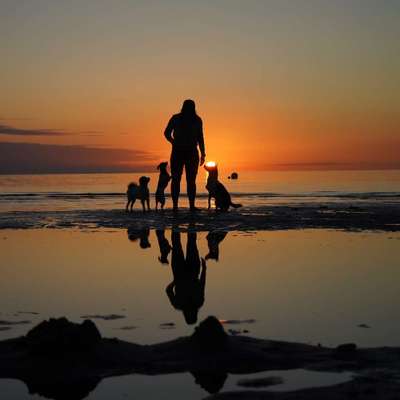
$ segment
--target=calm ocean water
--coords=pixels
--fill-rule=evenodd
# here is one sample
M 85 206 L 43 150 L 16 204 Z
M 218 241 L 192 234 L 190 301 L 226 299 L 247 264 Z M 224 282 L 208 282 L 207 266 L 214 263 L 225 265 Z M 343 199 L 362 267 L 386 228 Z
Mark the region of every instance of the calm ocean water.
M 239 180 L 229 180 L 226 173 L 220 173 L 220 179 L 234 196 L 241 197 L 241 202 L 247 205 L 266 203 L 303 201 L 317 201 L 327 197 L 334 201 L 350 199 L 355 200 L 375 200 L 392 198 L 395 200 L 400 198 L 400 170 L 386 170 L 382 171 L 261 171 L 254 172 L 248 171 L 239 174 Z M 142 174 L 125 174 L 77 174 L 43 175 L 0 175 L 0 211 L 47 209 L 69 209 L 114 208 L 123 207 L 125 199 L 126 185 L 132 181 L 137 181 Z M 200 205 L 205 204 L 205 193 L 206 173 L 201 170 L 198 177 L 197 183 Z M 150 190 L 154 194 L 158 178 L 157 173 L 144 174 L 151 177 Z M 181 190 L 185 191 L 185 183 L 183 178 Z

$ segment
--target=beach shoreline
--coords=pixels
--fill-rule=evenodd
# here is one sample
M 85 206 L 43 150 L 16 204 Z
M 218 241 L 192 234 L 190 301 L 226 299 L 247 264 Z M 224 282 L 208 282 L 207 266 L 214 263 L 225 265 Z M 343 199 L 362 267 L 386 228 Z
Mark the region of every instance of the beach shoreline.
M 9 211 L 0 213 L 0 229 L 38 229 L 42 228 L 57 229 L 73 228 L 82 230 L 107 228 L 118 229 L 136 228 L 193 230 L 198 231 L 222 230 L 229 231 L 281 230 L 300 229 L 334 229 L 348 231 L 371 231 L 394 232 L 400 231 L 400 203 L 389 201 L 365 202 L 356 205 L 352 202 L 324 202 L 265 205 L 246 207 L 226 212 L 217 212 L 213 210 L 202 209 L 198 212 L 192 213 L 186 208 L 182 208 L 177 214 L 171 210 L 143 212 L 138 210 L 128 213 L 121 209 L 89 209 L 58 211 Z

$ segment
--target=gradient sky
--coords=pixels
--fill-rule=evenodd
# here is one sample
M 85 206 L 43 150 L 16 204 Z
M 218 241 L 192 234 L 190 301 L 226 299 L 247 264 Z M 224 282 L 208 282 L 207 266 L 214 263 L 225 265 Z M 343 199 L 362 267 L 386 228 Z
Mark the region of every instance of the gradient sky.
M 252 169 L 400 168 L 400 23 L 400 1 L 394 0 L 258 0 L 206 0 L 198 1 L 182 0 L 108 1 L 0 0 L 0 43 L 1 47 L 0 80 L 0 172 L 44 172 L 142 169 L 169 157 L 170 147 L 163 137 L 163 130 L 170 116 L 178 111 L 184 98 L 193 98 L 204 123 L 207 156 L 225 166 Z

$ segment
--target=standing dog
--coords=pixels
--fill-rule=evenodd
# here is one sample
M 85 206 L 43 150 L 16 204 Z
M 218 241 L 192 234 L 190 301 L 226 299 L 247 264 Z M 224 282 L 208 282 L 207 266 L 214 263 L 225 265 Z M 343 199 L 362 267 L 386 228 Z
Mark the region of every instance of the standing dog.
M 160 171 L 159 176 L 157 188 L 155 196 L 156 198 L 156 212 L 158 209 L 158 203 L 160 203 L 161 209 L 162 210 L 163 210 L 165 203 L 165 194 L 164 192 L 171 178 L 170 174 L 167 172 L 167 168 L 168 162 L 161 162 L 156 168 Z
M 231 197 L 229 193 L 222 183 L 218 179 L 218 171 L 217 164 L 209 162 L 205 164 L 204 168 L 208 171 L 208 175 L 206 187 L 209 193 L 208 200 L 208 210 L 211 206 L 211 198 L 215 198 L 215 205 L 217 210 L 226 211 L 228 210 L 230 206 L 237 208 L 243 206 L 240 204 L 236 204 L 231 201 Z
M 146 210 L 146 203 L 147 205 L 147 210 L 150 211 L 150 207 L 149 192 L 148 185 L 150 178 L 145 176 L 141 176 L 139 180 L 139 185 L 133 182 L 128 185 L 126 211 L 128 211 L 130 205 L 130 211 L 132 211 L 132 208 L 137 198 L 139 198 L 142 204 L 143 212 L 147 211 Z

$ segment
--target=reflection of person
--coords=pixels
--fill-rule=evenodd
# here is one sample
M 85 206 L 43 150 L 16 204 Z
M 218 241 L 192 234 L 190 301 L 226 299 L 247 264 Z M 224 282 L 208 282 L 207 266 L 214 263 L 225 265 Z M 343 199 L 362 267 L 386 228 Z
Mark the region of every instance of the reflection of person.
M 168 240 L 165 236 L 165 230 L 161 229 L 163 230 L 156 230 L 156 234 L 160 251 L 160 255 L 157 259 L 163 264 L 169 264 L 168 257 L 169 254 L 171 250 L 171 248 L 170 244 Z
M 196 232 L 188 232 L 187 237 L 186 260 L 182 248 L 180 232 L 172 231 L 171 235 L 172 241 L 172 256 L 171 263 L 173 274 L 173 281 L 167 286 L 166 291 L 168 297 L 173 307 L 178 310 L 182 310 L 186 323 L 193 324 L 197 322 L 198 312 L 204 302 L 206 278 L 206 263 L 204 259 L 201 259 L 201 273 L 200 270 L 200 259 L 197 244 L 197 236 Z
M 208 248 L 209 252 L 205 257 L 206 260 L 211 259 L 217 261 L 219 260 L 219 244 L 223 241 L 227 234 L 227 232 L 219 231 L 211 231 L 213 232 L 209 232 L 206 238 L 208 243 Z
M 129 228 L 127 232 L 128 234 L 128 239 L 133 242 L 137 241 L 138 239 L 140 240 L 139 244 L 142 249 L 145 249 L 151 247 L 149 240 L 150 229 L 149 228 L 137 229 L 133 228 Z
M 173 209 L 177 211 L 180 191 L 180 184 L 183 168 L 185 168 L 187 187 L 187 192 L 191 211 L 196 211 L 195 203 L 196 193 L 196 179 L 199 163 L 199 157 L 197 147 L 199 147 L 201 155 L 200 162 L 201 166 L 205 160 L 205 148 L 203 135 L 202 120 L 196 113 L 194 100 L 185 100 L 180 113 L 172 116 L 165 130 L 164 134 L 166 138 L 172 145 L 172 150 L 170 163 L 172 179 L 171 188 L 171 192 L 173 203 Z

